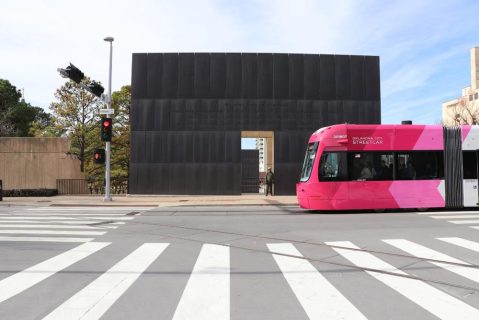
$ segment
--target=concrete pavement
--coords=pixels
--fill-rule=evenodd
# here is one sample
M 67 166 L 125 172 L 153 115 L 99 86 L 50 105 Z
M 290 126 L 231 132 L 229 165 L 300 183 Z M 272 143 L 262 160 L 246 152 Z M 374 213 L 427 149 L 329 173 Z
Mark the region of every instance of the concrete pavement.
M 137 206 L 150 207 L 189 206 L 219 206 L 242 205 L 272 205 L 276 206 L 293 205 L 297 205 L 297 201 L 296 196 L 268 196 L 257 194 L 234 195 L 236 196 L 210 195 L 203 196 L 199 195 L 156 195 L 152 196 L 146 195 L 113 195 L 111 202 L 104 202 L 103 196 L 95 195 L 79 195 L 75 196 L 65 195 L 50 197 L 9 197 L 5 198 L 0 202 L 0 206 L 16 205 L 31 206 L 116 206 L 133 207 Z

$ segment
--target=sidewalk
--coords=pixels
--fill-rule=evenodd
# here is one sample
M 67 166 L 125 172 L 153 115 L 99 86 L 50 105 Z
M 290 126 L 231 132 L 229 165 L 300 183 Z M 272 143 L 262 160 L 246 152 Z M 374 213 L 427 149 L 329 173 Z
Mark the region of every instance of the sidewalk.
M 291 205 L 297 205 L 297 201 L 296 196 L 268 196 L 256 194 L 246 194 L 248 195 L 226 196 L 209 195 L 205 196 L 173 195 L 113 195 L 113 200 L 109 202 L 103 201 L 103 196 L 92 195 L 76 196 L 69 196 L 69 195 L 49 197 L 5 197 L 0 202 L 0 206 L 18 205 L 39 206 L 108 206 L 133 207 L 144 206 L 148 207 L 167 206 L 203 206 L 256 205 L 274 205 L 278 206 Z

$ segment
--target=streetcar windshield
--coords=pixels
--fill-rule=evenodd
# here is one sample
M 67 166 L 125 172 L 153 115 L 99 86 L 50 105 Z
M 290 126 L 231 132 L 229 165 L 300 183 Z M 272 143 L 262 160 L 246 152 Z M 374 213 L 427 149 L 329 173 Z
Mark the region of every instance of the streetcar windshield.
M 300 181 L 303 182 L 308 181 L 311 174 L 318 145 L 318 142 L 314 142 L 309 144 L 307 149 L 306 151 L 306 155 L 304 160 L 300 178 Z

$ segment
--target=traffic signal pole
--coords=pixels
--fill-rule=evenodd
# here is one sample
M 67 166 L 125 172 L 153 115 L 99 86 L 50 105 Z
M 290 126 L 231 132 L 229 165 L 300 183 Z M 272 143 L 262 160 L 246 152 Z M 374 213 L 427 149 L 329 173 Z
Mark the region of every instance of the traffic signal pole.
M 110 193 L 110 161 L 111 149 L 110 142 L 106 142 L 106 150 L 105 173 L 105 192 L 104 201 L 113 201 Z M 112 37 L 108 37 L 104 39 L 104 40 L 110 43 L 110 49 L 109 70 L 109 74 L 108 97 L 107 102 L 108 106 L 108 109 L 111 109 L 111 97 L 112 75 L 112 43 L 114 39 Z M 110 118 L 112 114 L 107 114 L 107 117 Z

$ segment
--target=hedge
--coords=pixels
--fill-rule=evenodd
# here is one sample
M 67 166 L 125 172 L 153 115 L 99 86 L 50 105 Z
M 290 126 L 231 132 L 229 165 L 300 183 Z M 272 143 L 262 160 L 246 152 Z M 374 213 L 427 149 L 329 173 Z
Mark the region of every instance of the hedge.
M 58 195 L 58 190 L 56 189 L 15 189 L 11 190 L 3 190 L 3 197 L 47 197 L 54 196 Z

